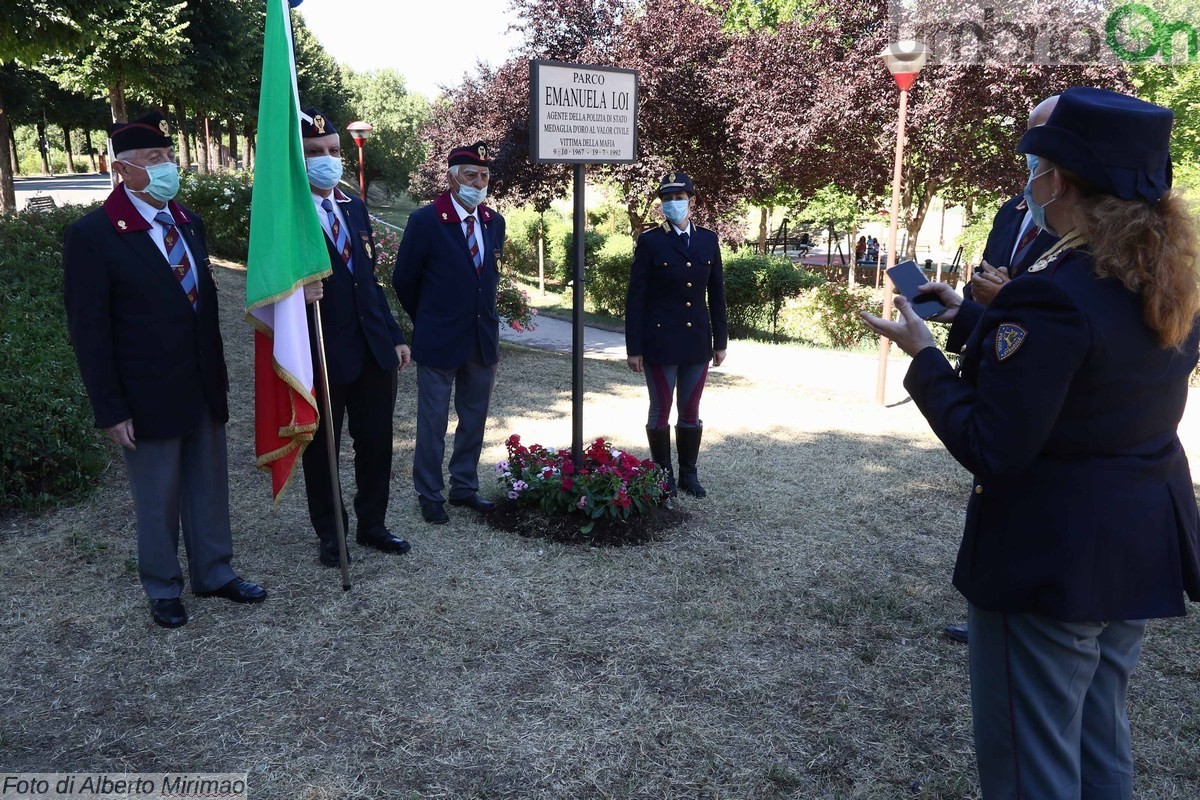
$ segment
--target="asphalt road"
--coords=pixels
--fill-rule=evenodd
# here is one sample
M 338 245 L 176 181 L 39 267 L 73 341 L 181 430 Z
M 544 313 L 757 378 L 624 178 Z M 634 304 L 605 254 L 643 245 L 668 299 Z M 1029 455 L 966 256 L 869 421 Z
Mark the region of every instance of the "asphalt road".
M 102 201 L 112 189 L 108 175 L 84 174 L 74 174 L 52 177 L 16 178 L 15 189 L 17 209 L 23 210 L 28 199 L 37 196 L 50 196 L 59 207 L 68 204 L 87 204 Z

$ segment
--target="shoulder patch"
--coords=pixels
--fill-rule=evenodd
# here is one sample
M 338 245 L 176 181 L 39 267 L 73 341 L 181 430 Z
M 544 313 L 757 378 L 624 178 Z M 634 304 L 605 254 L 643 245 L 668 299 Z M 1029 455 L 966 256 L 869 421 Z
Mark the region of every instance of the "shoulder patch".
M 1002 362 L 1014 355 L 1027 338 L 1027 331 L 1021 326 L 1014 323 L 1003 323 L 997 328 L 995 339 L 995 350 L 998 360 Z

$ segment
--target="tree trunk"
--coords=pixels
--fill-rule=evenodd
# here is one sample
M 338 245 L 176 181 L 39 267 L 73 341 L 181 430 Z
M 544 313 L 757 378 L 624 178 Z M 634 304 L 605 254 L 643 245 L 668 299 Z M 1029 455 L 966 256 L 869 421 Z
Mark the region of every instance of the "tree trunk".
M 108 93 L 111 113 L 113 118 L 113 122 L 128 122 L 128 117 L 126 108 L 123 82 L 119 81 L 108 86 Z
M 15 138 L 15 133 L 12 125 L 8 125 L 8 132 L 9 148 L 12 160 L 12 174 L 17 175 L 22 174 Z
M 769 207 L 763 206 L 760 210 L 760 218 L 758 247 L 759 253 L 765 255 L 767 251 L 767 243 L 769 228 Z M 785 255 L 786 253 L 786 242 L 785 244 Z
M 8 115 L 5 110 L 2 95 L 0 95 L 0 214 L 10 214 L 16 211 L 14 179 L 15 148 L 11 147 L 13 139 Z
M 96 155 L 96 151 L 92 143 L 90 129 L 85 127 L 84 129 L 85 145 L 85 149 L 90 160 L 91 172 L 98 173 L 98 167 Z
M 228 127 L 229 143 L 229 167 L 232 169 L 237 169 L 237 147 L 238 133 L 236 124 L 231 120 Z
M 913 192 L 916 196 L 915 211 L 911 207 L 907 210 L 911 211 L 911 221 L 907 222 L 908 240 L 904 255 L 906 259 L 916 259 L 916 243 L 935 192 L 938 187 L 932 182 L 928 182 L 920 187 L 920 193 Z
M 200 172 L 203 174 L 209 174 L 212 170 L 211 138 L 209 132 L 209 120 L 205 117 L 200 117 L 197 119 L 198 129 L 197 135 L 199 142 L 198 148 L 202 154 L 200 161 Z
M 39 121 L 36 126 L 38 141 L 39 153 L 41 157 L 43 174 L 52 175 L 49 159 L 49 142 L 46 127 L 44 121 Z
M 64 141 L 68 175 L 75 172 L 71 138 L 70 134 L 70 130 L 66 125 L 62 125 L 62 130 Z
M 252 128 L 248 123 L 243 126 L 243 144 L 242 148 L 243 158 L 243 169 L 248 170 L 252 169 Z
M 180 142 L 180 153 L 181 167 L 186 170 L 191 170 L 191 154 L 189 138 L 187 133 L 186 124 L 186 108 L 183 100 L 177 100 L 174 105 L 176 121 Z

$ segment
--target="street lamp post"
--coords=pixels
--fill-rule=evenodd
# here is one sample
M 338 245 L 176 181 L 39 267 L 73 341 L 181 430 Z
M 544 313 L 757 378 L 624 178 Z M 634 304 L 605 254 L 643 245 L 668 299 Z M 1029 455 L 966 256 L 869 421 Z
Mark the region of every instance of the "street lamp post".
M 887 245 L 887 268 L 893 267 L 896 262 L 897 237 L 908 92 L 928 58 L 928 52 L 923 44 L 915 40 L 903 40 L 890 45 L 880 54 L 900 89 L 900 97 L 894 165 L 889 231 Z M 880 335 L 876 401 L 881 406 L 885 401 L 885 390 L 887 363 L 890 347 L 890 339 Z M 885 271 L 882 319 L 891 319 L 893 307 L 892 301 L 893 285 Z
M 347 129 L 351 134 L 358 148 L 359 160 L 358 158 L 359 168 L 360 194 L 362 201 L 366 204 L 365 183 L 365 167 L 363 147 L 373 130 L 373 126 L 365 121 L 356 121 L 347 125 Z

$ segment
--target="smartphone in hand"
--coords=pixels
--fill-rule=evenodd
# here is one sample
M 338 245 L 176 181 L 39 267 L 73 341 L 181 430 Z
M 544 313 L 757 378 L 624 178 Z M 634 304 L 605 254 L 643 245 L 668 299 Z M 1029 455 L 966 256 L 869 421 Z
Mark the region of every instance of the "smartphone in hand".
M 888 275 L 899 290 L 909 301 L 915 313 L 922 319 L 927 319 L 936 316 L 946 310 L 946 306 L 939 300 L 935 294 L 925 293 L 919 293 L 918 287 L 930 282 L 914 260 L 907 260 L 887 270 Z

